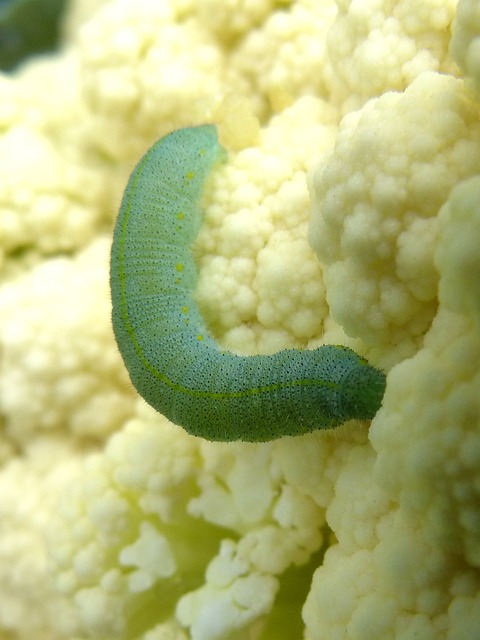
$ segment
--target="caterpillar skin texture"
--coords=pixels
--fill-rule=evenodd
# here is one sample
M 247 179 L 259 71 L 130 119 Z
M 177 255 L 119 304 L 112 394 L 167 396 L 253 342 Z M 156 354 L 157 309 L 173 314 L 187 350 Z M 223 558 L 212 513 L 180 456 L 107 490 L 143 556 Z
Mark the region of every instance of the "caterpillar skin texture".
M 324 346 L 314 350 L 285 350 L 272 355 L 243 357 L 221 350 L 208 332 L 193 297 L 196 281 L 196 269 L 190 248 L 203 219 L 198 205 L 205 179 L 216 163 L 226 158 L 226 152 L 219 144 L 215 125 L 203 125 L 174 131 L 154 144 L 140 160 L 128 182 L 115 228 L 111 258 L 111 287 L 113 307 L 113 326 L 118 345 L 133 384 L 146 401 L 171 421 L 197 436 L 210 440 L 259 442 L 336 426 L 349 419 L 371 419 L 379 409 L 385 388 L 385 376 L 350 349 L 339 346 Z

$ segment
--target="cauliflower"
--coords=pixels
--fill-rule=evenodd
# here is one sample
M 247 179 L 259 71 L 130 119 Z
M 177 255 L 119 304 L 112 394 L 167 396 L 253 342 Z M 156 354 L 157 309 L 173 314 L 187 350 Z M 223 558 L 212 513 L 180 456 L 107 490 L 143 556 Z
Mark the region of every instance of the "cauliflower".
M 480 452 L 480 368 L 479 302 L 480 254 L 472 239 L 478 237 L 480 176 L 458 183 L 439 212 L 439 235 L 434 258 L 439 272 L 439 309 L 421 349 L 411 358 L 406 359 L 391 370 L 383 405 L 372 424 L 369 447 L 361 447 L 356 452 L 355 466 L 345 468 L 337 484 L 337 493 L 327 510 L 327 520 L 339 537 L 339 544 L 326 552 L 323 566 L 316 571 L 304 611 L 305 619 L 312 640 L 326 638 L 447 638 L 467 640 L 477 636 L 480 630 L 479 602 L 480 584 L 480 530 L 479 526 L 480 470 L 478 463 Z M 346 520 L 350 529 L 341 539 L 338 531 L 346 528 Z M 339 599 L 338 590 L 346 587 L 348 592 Z M 350 514 L 354 509 L 357 517 L 352 521 Z
M 324 72 L 326 53 L 326 37 L 336 12 L 336 5 L 332 2 L 317 2 L 313 0 L 302 0 L 292 3 L 291 11 L 277 11 L 270 14 L 261 29 L 251 29 L 233 54 L 231 76 L 239 91 L 246 92 L 248 96 L 255 96 L 255 103 L 259 114 L 268 114 L 270 110 L 279 111 L 289 106 L 302 95 L 315 95 L 324 97 L 328 94 Z
M 107 269 L 110 239 L 101 237 L 74 258 L 58 257 L 43 261 L 29 271 L 0 288 L 0 340 L 2 347 L 2 358 L 0 364 L 0 400 L 6 433 L 17 445 L 25 446 L 35 433 L 42 431 L 70 431 L 72 436 L 82 438 L 102 438 L 118 428 L 133 413 L 133 396 L 113 338 L 109 316 L 110 308 L 108 296 Z
M 270 611 L 287 567 L 304 565 L 322 542 L 325 508 L 331 498 L 334 480 L 342 458 L 348 455 L 352 441 L 365 442 L 367 432 L 344 428 L 323 438 L 316 433 L 296 441 L 288 438 L 264 445 L 209 443 L 190 436 L 141 403 L 135 417 L 109 441 L 104 453 L 87 459 L 85 482 L 77 482 L 65 500 L 53 532 L 51 553 L 56 569 L 57 588 L 76 608 L 82 627 L 93 637 L 137 636 L 146 632 L 155 619 L 190 626 L 194 638 L 223 638 L 257 623 Z M 301 602 L 296 593 L 296 618 L 289 622 L 290 633 L 298 627 Z M 162 603 L 162 616 L 156 619 L 152 607 L 152 598 Z
M 480 635 L 480 470 L 480 261 L 477 238 L 480 232 L 480 106 L 476 49 L 480 34 L 475 0 L 368 1 L 315 0 L 167 0 L 70 0 L 62 47 L 55 54 L 26 61 L 13 75 L 1 77 L 0 184 L 0 510 L 0 635 L 25 640 L 116 640 L 381 640 L 469 640 Z M 207 442 L 191 436 L 146 405 L 131 386 L 113 338 L 107 281 L 111 231 L 127 176 L 147 146 L 173 128 L 215 121 L 230 158 L 210 175 L 203 198 L 205 219 L 193 249 L 198 263 L 197 303 L 221 348 L 248 355 L 334 343 L 350 346 L 387 372 L 387 387 L 381 408 L 370 424 L 352 421 L 335 429 L 260 444 Z
M 415 352 L 437 311 L 438 273 L 433 263 L 438 211 L 455 183 L 480 171 L 480 111 L 478 103 L 465 91 L 463 81 L 427 72 L 414 81 L 404 93 L 387 93 L 344 118 L 341 123 L 333 152 L 316 167 L 311 178 L 313 212 L 310 239 L 324 266 L 324 277 L 330 310 L 347 332 L 377 346 L 389 343 L 388 358 L 398 349 L 400 358 Z
M 455 67 L 448 51 L 452 20 L 455 14 L 457 0 L 359 0 L 355 1 L 338 0 L 336 18 L 327 35 L 327 63 L 324 71 L 332 100 L 342 105 L 342 111 L 346 113 L 362 106 L 369 98 L 381 95 L 390 90 L 403 90 L 425 71 L 454 72 Z
M 119 170 L 105 161 L 105 157 L 94 150 L 86 132 L 92 125 L 84 124 L 87 113 L 79 95 L 79 79 L 75 60 L 67 55 L 64 60 L 41 61 L 21 68 L 16 76 L 0 76 L 1 103 L 0 112 L 1 133 L 0 144 L 0 269 L 19 271 L 24 263 L 28 265 L 47 256 L 81 249 L 94 239 L 97 234 L 108 229 L 121 191 L 121 184 L 116 192 L 114 181 Z
M 463 71 L 468 79 L 472 81 L 473 85 L 478 91 L 480 88 L 480 8 L 478 4 L 475 0 L 463 0 L 459 5 L 456 19 L 454 23 L 451 44 L 451 49 L 456 61 Z
M 307 241 L 308 212 L 308 191 L 305 178 L 306 170 L 319 151 L 331 149 L 334 140 L 336 112 L 319 100 L 305 97 L 271 121 L 270 127 L 263 129 L 258 147 L 244 149 L 221 171 L 214 175 L 211 186 L 217 193 L 216 200 L 208 210 L 205 225 L 195 245 L 195 251 L 199 256 L 200 273 L 196 296 L 206 319 L 226 348 L 254 353 L 266 353 L 289 347 L 307 344 L 319 336 L 326 313 L 323 285 L 318 264 Z
M 225 55 L 216 41 L 198 20 L 185 19 L 191 12 L 183 8 L 181 2 L 162 2 L 154 3 L 143 0 L 135 4 L 128 0 L 122 0 L 101 6 L 94 19 L 85 23 L 76 36 L 78 40 L 78 63 L 80 67 L 80 82 L 83 100 L 95 116 L 92 130 L 99 153 L 133 162 L 155 138 L 171 130 L 206 118 L 219 103 L 222 94 L 221 81 L 224 75 Z M 103 134 L 106 127 L 109 131 L 108 137 Z
M 22 456 L 13 456 L 2 465 L 0 488 L 0 616 L 2 623 L 1 637 L 34 638 L 38 640 L 60 640 L 67 637 L 73 639 L 69 632 L 74 627 L 75 617 L 68 602 L 64 602 L 56 590 L 49 571 L 49 559 L 47 551 L 47 538 L 52 516 L 64 494 L 70 490 L 71 483 L 78 479 L 84 455 L 71 446 L 68 438 L 60 436 L 56 438 L 36 438 Z

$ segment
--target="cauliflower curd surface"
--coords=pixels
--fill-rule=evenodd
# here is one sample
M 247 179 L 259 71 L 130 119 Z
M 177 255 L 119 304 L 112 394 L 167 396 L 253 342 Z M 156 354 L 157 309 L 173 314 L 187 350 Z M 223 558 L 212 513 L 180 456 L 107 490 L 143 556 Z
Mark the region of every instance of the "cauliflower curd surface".
M 62 45 L 49 56 L 33 58 L 0 79 L 0 486 L 0 639 L 32 640 L 472 640 L 480 635 L 480 10 L 477 0 L 135 0 L 70 0 L 64 19 Z M 129 172 L 151 143 L 172 129 L 208 122 L 216 123 L 229 158 L 210 175 L 203 199 L 206 216 L 194 248 L 198 266 L 196 301 L 221 348 L 246 355 L 330 344 L 348 345 L 388 374 L 382 408 L 370 423 L 352 421 L 336 429 L 260 444 L 207 442 L 186 434 L 140 400 L 129 382 L 111 329 L 108 269 L 112 227 Z

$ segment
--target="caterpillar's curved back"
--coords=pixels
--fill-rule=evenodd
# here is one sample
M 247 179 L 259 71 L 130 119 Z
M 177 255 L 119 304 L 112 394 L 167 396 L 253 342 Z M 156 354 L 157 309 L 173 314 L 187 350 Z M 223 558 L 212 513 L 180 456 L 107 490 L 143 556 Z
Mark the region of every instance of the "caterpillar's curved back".
M 266 441 L 286 435 L 299 435 L 316 429 L 332 427 L 352 418 L 366 419 L 373 418 L 381 403 L 385 386 L 385 375 L 368 364 L 366 360 L 344 346 L 325 346 L 315 350 L 285 350 L 272 355 L 242 357 L 221 350 L 207 331 L 193 297 L 196 279 L 196 270 L 190 248 L 203 218 L 198 206 L 204 180 L 217 162 L 227 155 L 218 142 L 216 126 L 203 125 L 175 131 L 155 143 L 142 158 L 133 172 L 126 188 L 115 229 L 111 258 L 111 283 L 114 333 L 133 384 L 146 401 L 172 421 L 193 434 L 211 440 Z

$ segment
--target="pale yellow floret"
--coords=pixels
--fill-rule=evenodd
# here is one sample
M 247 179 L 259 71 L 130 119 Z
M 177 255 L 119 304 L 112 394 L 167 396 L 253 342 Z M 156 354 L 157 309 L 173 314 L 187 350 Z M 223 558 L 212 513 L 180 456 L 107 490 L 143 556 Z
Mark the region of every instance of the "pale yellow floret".
M 475 0 L 461 0 L 458 5 L 458 8 L 453 26 L 452 37 L 450 46 L 452 56 L 478 92 L 480 89 L 480 4 Z
M 324 277 L 331 314 L 350 334 L 372 344 L 389 343 L 389 358 L 399 349 L 399 358 L 416 350 L 437 311 L 438 273 L 433 261 L 437 232 L 437 215 L 450 190 L 459 180 L 475 174 L 480 166 L 480 110 L 462 82 L 451 77 L 428 73 L 421 76 L 403 93 L 388 93 L 366 104 L 363 110 L 347 115 L 342 122 L 333 152 L 313 170 L 310 181 L 314 209 L 310 230 L 310 240 L 324 266 Z
M 479 13 L 477 0 L 134 0 L 73 0 L 68 4 L 61 49 L 43 58 L 33 58 L 0 81 L 0 489 L 0 636 L 17 640 L 344 640 L 471 640 L 480 636 L 480 474 L 480 289 L 480 190 Z M 388 373 L 383 406 L 370 425 L 351 422 L 335 430 L 261 444 L 219 444 L 192 438 L 136 398 L 113 339 L 108 282 L 108 256 L 113 222 L 129 172 L 151 143 L 174 128 L 216 122 L 229 160 L 213 170 L 204 194 L 205 219 L 194 249 L 199 268 L 196 299 L 220 347 L 244 354 L 269 353 L 285 348 L 313 348 L 325 342 L 349 345 Z
M 25 446 L 35 433 L 63 431 L 68 430 L 73 438 L 103 438 L 119 427 L 133 411 L 133 394 L 129 393 L 130 385 L 111 333 L 107 275 L 107 269 L 110 240 L 101 237 L 75 259 L 57 257 L 43 261 L 27 273 L 0 288 L 0 344 L 2 355 L 0 366 L 0 401 L 6 434 L 15 444 Z

